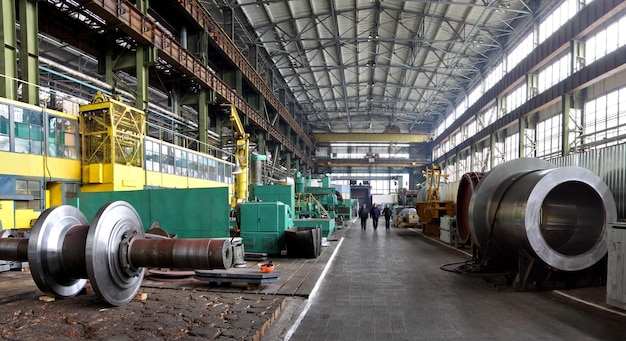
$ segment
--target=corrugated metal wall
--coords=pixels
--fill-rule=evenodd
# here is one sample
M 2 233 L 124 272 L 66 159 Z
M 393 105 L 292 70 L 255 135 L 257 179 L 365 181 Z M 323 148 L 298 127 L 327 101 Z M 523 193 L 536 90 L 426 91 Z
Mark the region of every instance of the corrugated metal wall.
M 626 144 L 623 144 L 598 150 L 592 150 L 584 153 L 569 155 L 569 156 L 551 160 L 549 161 L 560 167 L 571 166 L 576 166 L 588 169 L 603 179 L 607 184 L 613 194 L 617 207 L 618 218 L 622 219 L 626 218 Z

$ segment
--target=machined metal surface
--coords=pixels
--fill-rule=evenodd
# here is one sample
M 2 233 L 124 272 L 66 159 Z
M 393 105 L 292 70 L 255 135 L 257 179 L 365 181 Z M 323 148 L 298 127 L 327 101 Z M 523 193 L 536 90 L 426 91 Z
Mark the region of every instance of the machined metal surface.
M 469 214 L 468 210 L 471 198 L 480 180 L 484 177 L 485 173 L 481 172 L 471 172 L 463 175 L 459 183 L 457 195 L 456 215 L 457 227 L 457 237 L 458 235 L 457 243 L 462 244 L 467 244 L 470 240 L 471 234 L 469 220 Z
M 558 270 L 573 271 L 585 269 L 597 263 L 607 252 L 606 225 L 617 218 L 615 202 L 606 184 L 597 176 L 588 170 L 578 167 L 553 168 L 552 164 L 536 159 L 518 159 L 499 166 L 486 175 L 478 185 L 471 199 L 469 207 L 469 221 L 474 242 L 485 252 L 494 255 L 514 257 L 520 249 L 535 255 L 548 265 Z
M 112 305 L 120 306 L 130 302 L 139 289 L 144 273 L 144 268 L 132 268 L 124 254 L 124 243 L 128 243 L 133 237 L 144 238 L 144 232 L 141 220 L 135 209 L 128 203 L 121 201 L 116 201 L 105 205 L 100 209 L 94 218 L 86 240 L 85 253 L 87 271 L 90 282 L 96 294 Z
M 550 163 L 541 159 L 529 158 L 521 158 L 507 162 L 496 167 L 489 172 L 479 183 L 472 196 L 468 207 L 469 223 L 472 239 L 479 248 L 485 249 L 490 236 L 493 223 L 495 218 L 495 214 L 501 199 L 508 186 L 515 181 L 517 177 L 532 171 L 540 170 L 555 167 Z
M 145 267 L 159 267 L 183 269 L 229 269 L 232 265 L 232 249 L 229 239 L 167 239 L 153 240 L 134 238 L 130 241 L 129 252 L 129 257 L 130 263 L 132 268 Z
M 70 275 L 63 264 L 62 254 L 64 249 L 63 242 L 67 233 L 75 227 L 87 226 L 87 220 L 79 210 L 71 206 L 61 206 L 45 210 L 37 220 L 29 238 L 27 259 L 29 263 L 32 276 L 39 289 L 44 292 L 50 292 L 59 297 L 69 297 L 74 296 L 80 292 L 86 283 L 86 279 Z M 73 245 L 78 249 L 81 245 Z
M 58 206 L 44 211 L 35 224 L 29 239 L 21 238 L 8 238 L 0 241 L 0 259 L 19 261 L 29 261 L 33 278 L 40 290 L 51 293 L 58 297 L 69 297 L 75 295 L 82 290 L 88 278 L 96 294 L 110 305 L 120 306 L 126 304 L 135 296 L 141 284 L 146 266 L 198 269 L 229 269 L 232 264 L 232 247 L 228 238 L 212 239 L 149 239 L 145 238 L 142 222 L 135 209 L 128 203 L 121 201 L 115 201 L 102 206 L 95 216 L 91 225 L 87 225 L 87 220 L 79 210 L 72 206 Z

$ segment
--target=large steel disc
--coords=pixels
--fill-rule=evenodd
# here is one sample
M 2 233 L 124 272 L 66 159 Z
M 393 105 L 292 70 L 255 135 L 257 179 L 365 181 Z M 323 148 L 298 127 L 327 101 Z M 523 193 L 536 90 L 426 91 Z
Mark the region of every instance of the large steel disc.
M 129 275 L 129 271 L 123 268 L 129 264 L 120 258 L 120 250 L 123 241 L 134 235 L 140 238 L 144 238 L 144 232 L 141 220 L 134 208 L 128 203 L 121 201 L 117 201 L 103 205 L 94 218 L 87 235 L 86 252 L 87 273 L 92 286 L 97 295 L 111 305 L 120 306 L 129 302 L 138 291 L 142 281 L 144 272 L 143 268 L 139 270 L 133 275 Z
M 64 237 L 72 227 L 88 225 L 87 219 L 79 210 L 72 206 L 65 205 L 48 209 L 41 214 L 31 232 L 28 245 L 28 259 L 32 277 L 39 289 L 44 292 L 49 292 L 59 297 L 72 297 L 79 293 L 86 283 L 86 279 L 74 279 L 67 275 L 62 264 L 62 245 Z

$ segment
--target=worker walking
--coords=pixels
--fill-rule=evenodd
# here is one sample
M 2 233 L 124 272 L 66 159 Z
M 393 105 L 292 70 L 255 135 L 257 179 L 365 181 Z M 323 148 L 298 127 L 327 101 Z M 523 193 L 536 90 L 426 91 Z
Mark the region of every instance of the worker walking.
M 390 219 L 392 215 L 392 212 L 389 206 L 389 204 L 387 204 L 382 213 L 385 219 L 385 222 L 386 230 L 389 230 L 390 228 Z
M 373 224 L 374 230 L 376 230 L 378 225 L 378 220 L 381 214 L 380 208 L 374 203 L 370 211 L 370 215 L 373 220 Z
M 361 208 L 359 209 L 358 214 L 361 220 L 361 226 L 362 230 L 365 230 L 366 228 L 366 224 L 368 216 L 368 212 L 366 208 L 366 204 L 363 204 Z

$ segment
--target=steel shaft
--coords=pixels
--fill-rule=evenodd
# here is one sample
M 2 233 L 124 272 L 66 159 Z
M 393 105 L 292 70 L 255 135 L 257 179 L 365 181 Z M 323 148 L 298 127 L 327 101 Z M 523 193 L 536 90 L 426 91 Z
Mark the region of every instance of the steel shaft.
M 140 218 L 132 206 L 125 202 L 119 201 L 105 204 L 98 212 L 90 225 L 79 210 L 71 206 L 60 206 L 45 210 L 34 225 L 30 238 L 0 238 L 0 259 L 12 261 L 29 261 L 33 278 L 40 290 L 52 293 L 59 297 L 71 297 L 81 291 L 88 278 L 97 295 L 110 304 L 118 306 L 129 302 L 137 291 L 143 278 L 144 267 L 163 267 L 201 269 L 226 269 L 232 266 L 232 253 L 229 239 L 146 239 Z
M 231 267 L 232 263 L 232 259 L 230 243 L 227 239 L 138 239 L 132 239 L 129 246 L 128 255 L 131 266 L 135 268 L 142 267 L 158 267 L 177 268 L 200 269 L 226 269 Z

